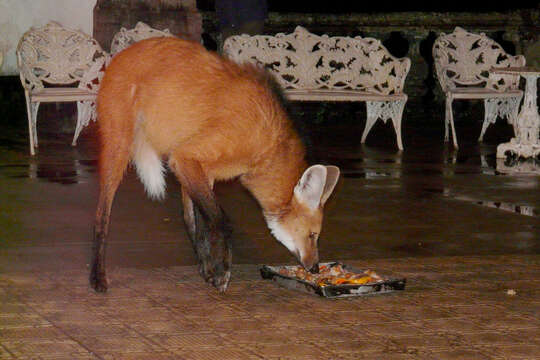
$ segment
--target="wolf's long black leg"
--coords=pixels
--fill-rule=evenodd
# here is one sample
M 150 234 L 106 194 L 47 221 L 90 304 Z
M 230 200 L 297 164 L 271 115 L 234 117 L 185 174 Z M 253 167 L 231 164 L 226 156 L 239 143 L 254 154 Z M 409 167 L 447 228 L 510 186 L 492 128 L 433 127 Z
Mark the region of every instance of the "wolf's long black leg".
M 193 246 L 198 258 L 200 273 L 205 280 L 213 285 L 220 291 L 225 291 L 229 283 L 232 260 L 232 248 L 230 236 L 231 231 L 224 213 L 217 203 L 212 189 L 211 182 L 206 176 L 199 162 L 173 157 L 170 162 L 171 167 L 182 185 L 182 189 L 184 209 L 184 217 Z

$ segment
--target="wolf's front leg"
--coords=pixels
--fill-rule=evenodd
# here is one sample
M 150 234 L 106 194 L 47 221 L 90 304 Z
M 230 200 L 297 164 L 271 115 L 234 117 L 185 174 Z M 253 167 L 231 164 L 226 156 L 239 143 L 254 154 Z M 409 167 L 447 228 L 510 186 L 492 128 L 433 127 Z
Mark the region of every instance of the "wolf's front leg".
M 192 239 L 193 245 L 199 260 L 199 270 L 202 277 L 214 286 L 221 292 L 225 291 L 230 280 L 232 260 L 232 250 L 231 231 L 224 212 L 218 221 L 210 221 L 206 215 L 199 206 L 194 205 L 195 233 Z
M 217 203 L 212 188 L 212 183 L 204 174 L 200 165 L 196 162 L 176 159 L 171 162 L 171 167 L 182 185 L 182 192 L 184 211 L 184 219 L 195 251 L 199 261 L 199 270 L 203 278 L 222 292 L 226 290 L 231 277 L 232 252 L 231 233 L 226 216 Z

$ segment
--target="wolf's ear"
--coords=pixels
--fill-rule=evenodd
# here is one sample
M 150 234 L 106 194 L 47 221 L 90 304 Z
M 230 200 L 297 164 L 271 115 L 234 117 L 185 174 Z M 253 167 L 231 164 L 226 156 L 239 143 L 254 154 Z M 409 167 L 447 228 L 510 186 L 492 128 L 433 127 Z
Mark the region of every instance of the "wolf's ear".
M 303 203 L 313 210 L 317 209 L 320 205 L 325 186 L 327 174 L 327 170 L 325 166 L 321 165 L 314 165 L 306 169 L 294 189 L 294 194 L 299 202 Z
M 325 203 L 332 193 L 339 179 L 340 173 L 339 167 L 330 165 L 331 166 L 326 166 L 327 172 L 326 180 L 322 196 L 321 197 L 321 204 L 323 207 Z
M 333 191 L 339 178 L 340 170 L 335 166 L 314 165 L 306 169 L 293 191 L 298 200 L 314 210 L 321 206 L 323 206 Z

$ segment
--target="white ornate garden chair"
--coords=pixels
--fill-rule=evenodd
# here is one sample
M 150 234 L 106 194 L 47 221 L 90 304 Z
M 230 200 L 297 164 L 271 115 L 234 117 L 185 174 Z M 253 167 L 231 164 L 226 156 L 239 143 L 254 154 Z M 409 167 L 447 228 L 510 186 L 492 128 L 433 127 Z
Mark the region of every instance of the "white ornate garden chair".
M 138 22 L 134 28 L 129 30 L 123 27 L 118 31 L 114 36 L 111 43 L 111 55 L 113 56 L 131 45 L 139 41 L 150 38 L 157 37 L 174 37 L 168 29 L 160 30 L 155 29 L 146 24 L 142 22 Z
M 298 101 L 365 101 L 367 105 L 367 119 L 361 142 L 365 142 L 366 137 L 375 122 L 380 119 L 384 122 L 391 119 L 395 129 L 398 149 L 402 150 L 401 127 L 402 116 L 407 97 L 403 90 L 405 80 L 411 65 L 410 58 L 394 58 L 379 40 L 372 38 L 330 37 L 326 35 L 319 36 L 311 33 L 299 25 L 292 34 L 280 33 L 274 36 L 262 35 L 234 35 L 225 40 L 223 50 L 228 57 L 239 63 L 250 62 L 269 70 L 281 86 L 287 99 Z
M 37 128 L 37 113 L 41 102 L 77 102 L 77 122 L 72 145 L 75 146 L 80 132 L 92 120 L 96 120 L 96 113 L 95 104 L 98 88 L 104 72 L 104 67 L 108 60 L 108 54 L 104 52 L 96 40 L 82 32 L 65 28 L 55 22 L 51 22 L 43 27 L 37 28 L 32 28 L 23 35 L 19 42 L 16 52 L 21 82 L 25 92 L 29 129 L 30 152 L 33 156 L 38 145 Z
M 484 99 L 485 115 L 480 135 L 478 140 L 482 141 L 487 127 L 495 122 L 498 116 L 507 118 L 508 122 L 512 124 L 517 117 L 520 102 L 523 95 L 522 91 L 518 89 L 519 83 L 519 76 L 494 74 L 489 70 L 493 67 L 501 68 L 506 67 L 520 67 L 525 65 L 525 59 L 522 55 L 512 56 L 506 53 L 502 47 L 483 33 L 477 34 L 468 32 L 457 26 L 452 34 L 441 34 L 436 40 L 433 46 L 433 54 L 437 78 L 446 97 L 445 128 L 445 141 L 449 141 L 449 135 L 448 124 L 451 126 L 454 148 L 458 147 L 453 117 L 452 104 L 455 99 Z

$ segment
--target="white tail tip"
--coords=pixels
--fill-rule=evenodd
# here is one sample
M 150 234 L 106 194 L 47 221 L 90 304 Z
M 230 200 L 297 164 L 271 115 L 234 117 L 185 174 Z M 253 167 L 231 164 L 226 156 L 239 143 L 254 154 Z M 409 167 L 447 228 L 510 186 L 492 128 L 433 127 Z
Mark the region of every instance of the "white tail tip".
M 136 136 L 133 149 L 133 162 L 135 165 L 137 173 L 144 186 L 147 193 L 150 198 L 156 200 L 163 200 L 165 196 L 166 183 L 165 182 L 165 168 L 160 157 L 156 152 L 144 138 L 140 132 L 138 137 Z

